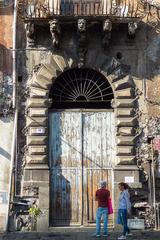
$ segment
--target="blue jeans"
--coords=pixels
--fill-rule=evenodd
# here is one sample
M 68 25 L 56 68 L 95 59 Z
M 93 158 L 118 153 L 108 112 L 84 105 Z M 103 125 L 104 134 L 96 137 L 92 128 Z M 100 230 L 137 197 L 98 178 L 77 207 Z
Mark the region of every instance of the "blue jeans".
M 107 234 L 108 232 L 108 208 L 104 207 L 100 207 L 97 209 L 96 216 L 96 234 L 99 235 L 100 235 L 101 229 L 101 218 L 103 215 L 104 227 L 104 234 Z
M 129 233 L 130 231 L 127 225 L 127 209 L 119 209 L 118 211 L 118 215 L 117 222 L 118 224 L 122 224 L 123 226 L 123 234 L 125 237 L 126 233 Z

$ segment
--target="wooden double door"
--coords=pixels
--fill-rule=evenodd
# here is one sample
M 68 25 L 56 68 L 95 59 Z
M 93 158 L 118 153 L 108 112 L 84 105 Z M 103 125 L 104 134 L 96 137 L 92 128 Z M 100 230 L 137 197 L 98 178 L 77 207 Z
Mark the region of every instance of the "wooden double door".
M 115 155 L 115 134 L 114 113 L 105 111 L 98 112 L 96 111 L 86 111 L 84 112 L 76 110 L 78 111 L 66 111 L 50 112 L 49 119 L 49 149 L 50 171 L 50 222 L 51 226 L 87 225 L 94 224 L 95 220 L 97 204 L 95 201 L 95 191 L 98 189 L 100 180 L 106 180 L 108 183 L 108 187 L 112 194 L 113 189 L 112 185 L 113 179 L 113 174 L 112 167 L 114 163 Z

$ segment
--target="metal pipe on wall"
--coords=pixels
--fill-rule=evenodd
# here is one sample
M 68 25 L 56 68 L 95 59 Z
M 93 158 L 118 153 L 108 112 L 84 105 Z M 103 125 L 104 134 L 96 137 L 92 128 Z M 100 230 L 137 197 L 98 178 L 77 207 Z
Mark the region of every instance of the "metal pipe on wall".
M 18 0 L 15 0 L 14 2 L 13 21 L 13 40 L 12 59 L 12 75 L 13 89 L 13 93 L 12 95 L 13 99 L 12 100 L 13 106 L 12 106 L 15 111 L 14 114 L 14 118 L 13 131 L 12 138 L 11 157 L 10 173 L 9 178 L 9 184 L 8 203 L 8 209 L 6 223 L 6 230 L 9 230 L 9 223 L 10 207 L 10 203 L 12 195 L 12 183 L 13 173 L 15 154 L 15 149 L 16 143 L 17 129 L 18 111 L 16 97 L 16 77 L 17 79 L 16 72 L 16 35 L 17 17 L 17 8 Z

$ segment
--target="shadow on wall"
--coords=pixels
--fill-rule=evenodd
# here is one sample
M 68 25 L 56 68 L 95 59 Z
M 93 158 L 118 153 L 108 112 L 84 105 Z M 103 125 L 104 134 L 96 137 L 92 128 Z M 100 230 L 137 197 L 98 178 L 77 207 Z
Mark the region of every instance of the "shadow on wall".
M 0 148 L 0 155 L 1 155 L 10 161 L 11 159 L 11 154 L 9 153 L 1 147 Z

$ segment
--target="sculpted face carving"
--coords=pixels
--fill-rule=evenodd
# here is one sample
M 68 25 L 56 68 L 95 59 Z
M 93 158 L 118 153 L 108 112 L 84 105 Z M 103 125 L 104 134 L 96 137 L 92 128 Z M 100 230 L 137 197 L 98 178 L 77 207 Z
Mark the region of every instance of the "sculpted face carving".
M 83 32 L 86 31 L 86 20 L 84 19 L 78 19 L 78 30 L 79 32 Z
M 109 33 L 112 29 L 112 23 L 110 19 L 106 19 L 107 20 L 104 20 L 103 25 L 103 29 L 104 33 L 105 31 L 109 31 Z
M 53 32 L 59 32 L 59 24 L 57 19 L 54 19 L 50 21 L 50 31 Z
M 52 37 L 52 41 L 53 47 L 58 48 L 59 46 L 60 31 L 60 27 L 59 23 L 57 19 L 54 19 L 49 22 L 50 26 L 50 30 Z
M 128 25 L 128 33 L 130 36 L 135 35 L 136 30 L 138 27 L 137 23 L 135 22 L 129 22 Z

